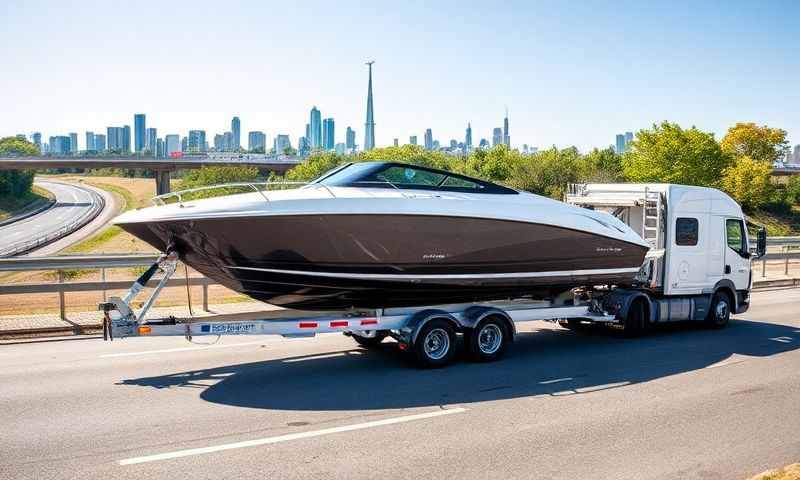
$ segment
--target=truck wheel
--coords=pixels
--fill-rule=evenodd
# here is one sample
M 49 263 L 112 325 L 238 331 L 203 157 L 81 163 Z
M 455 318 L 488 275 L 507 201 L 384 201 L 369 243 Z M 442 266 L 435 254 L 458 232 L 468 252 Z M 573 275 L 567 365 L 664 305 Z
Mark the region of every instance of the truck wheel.
M 448 321 L 441 319 L 435 319 L 427 323 L 420 331 L 412 347 L 412 351 L 417 365 L 422 368 L 439 368 L 445 366 L 451 362 L 454 356 L 456 347 L 456 334 L 454 328 Z
M 510 336 L 506 322 L 502 318 L 490 317 L 483 320 L 473 329 L 465 335 L 465 342 L 467 346 L 469 356 L 473 361 L 482 362 L 488 362 L 496 360 L 502 356 L 510 340 Z
M 730 318 L 732 307 L 729 295 L 719 291 L 714 293 L 712 300 L 710 309 L 705 320 L 705 325 L 710 328 L 719 329 L 725 327 L 728 323 Z
M 645 302 L 641 299 L 636 299 L 630 306 L 629 310 L 624 322 L 623 329 L 624 336 L 628 338 L 634 338 L 642 335 L 646 329 L 647 322 L 646 313 L 646 307 Z
M 373 348 L 377 346 L 382 343 L 385 338 L 387 337 L 389 332 L 385 330 L 380 330 L 375 332 L 375 336 L 371 337 L 364 337 L 354 334 L 351 335 L 354 340 L 362 347 L 367 348 Z

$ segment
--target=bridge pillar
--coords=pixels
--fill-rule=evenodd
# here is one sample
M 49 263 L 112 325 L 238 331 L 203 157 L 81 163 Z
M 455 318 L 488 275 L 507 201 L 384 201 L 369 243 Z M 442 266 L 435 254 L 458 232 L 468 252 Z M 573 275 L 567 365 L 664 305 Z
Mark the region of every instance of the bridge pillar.
M 155 173 L 156 189 L 157 195 L 165 194 L 170 192 L 170 170 L 156 170 Z

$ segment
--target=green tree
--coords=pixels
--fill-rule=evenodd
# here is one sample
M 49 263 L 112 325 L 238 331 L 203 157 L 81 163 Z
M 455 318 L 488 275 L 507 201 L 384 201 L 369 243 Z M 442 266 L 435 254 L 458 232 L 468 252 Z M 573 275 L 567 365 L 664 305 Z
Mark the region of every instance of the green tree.
M 310 181 L 320 176 L 324 173 L 334 168 L 351 160 L 346 156 L 336 154 L 332 152 L 316 152 L 286 173 L 285 178 L 290 181 Z
M 630 145 L 630 150 L 624 154 L 622 165 L 625 179 L 634 182 L 660 182 L 717 187 L 720 183 L 723 170 L 731 164 L 731 158 L 723 152 L 712 133 L 703 132 L 694 127 L 685 130 L 676 124 L 665 121 L 649 130 L 640 130 Z
M 507 184 L 516 188 L 560 200 L 564 195 L 567 184 L 580 181 L 578 166 L 581 157 L 577 149 L 573 147 L 560 150 L 555 147 L 539 152 L 533 155 L 524 156 L 525 158 L 515 164 Z
M 611 147 L 601 150 L 596 148 L 589 153 L 581 157 L 578 162 L 578 175 L 582 182 L 613 183 L 622 181 L 624 177 L 622 165 L 622 157 L 615 152 Z
M 19 199 L 30 194 L 34 176 L 34 171 L 9 170 L 11 171 L 0 171 L 0 197 L 11 197 Z M 19 137 L 5 137 L 0 139 L 0 156 L 31 156 L 40 154 L 37 146 L 23 138 Z
M 800 176 L 794 175 L 796 176 L 791 176 L 787 182 L 786 187 L 787 200 L 795 205 L 800 205 Z
M 787 132 L 781 129 L 765 126 L 758 126 L 754 123 L 739 123 L 731 127 L 721 141 L 721 147 L 724 152 L 734 157 L 748 157 L 757 161 L 773 162 L 784 157 L 789 147 L 786 138 Z
M 769 202 L 773 198 L 774 187 L 771 182 L 772 166 L 770 162 L 753 159 L 745 155 L 736 159 L 735 163 L 724 170 L 722 182 L 722 188 L 744 208 L 751 210 L 759 207 Z

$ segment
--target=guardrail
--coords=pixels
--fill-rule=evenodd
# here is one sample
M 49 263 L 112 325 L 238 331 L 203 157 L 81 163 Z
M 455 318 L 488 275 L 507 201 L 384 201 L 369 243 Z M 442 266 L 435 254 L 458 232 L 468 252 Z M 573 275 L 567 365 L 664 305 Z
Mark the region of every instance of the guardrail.
M 87 189 L 95 200 L 90 210 L 77 219 L 63 226 L 56 231 L 31 240 L 17 242 L 3 249 L 0 249 L 0 257 L 10 257 L 24 253 L 45 245 L 64 237 L 76 231 L 90 222 L 102 211 L 105 206 L 105 201 L 103 197 L 97 193 Z

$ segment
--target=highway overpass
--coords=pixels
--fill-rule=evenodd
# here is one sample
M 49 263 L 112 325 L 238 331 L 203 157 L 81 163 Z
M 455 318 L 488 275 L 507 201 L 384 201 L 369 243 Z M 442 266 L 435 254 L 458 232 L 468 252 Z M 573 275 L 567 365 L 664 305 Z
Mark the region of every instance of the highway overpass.
M 145 169 L 155 171 L 157 194 L 169 193 L 170 172 L 182 169 L 200 168 L 204 166 L 251 166 L 280 173 L 287 171 L 301 162 L 301 158 L 282 155 L 230 154 L 227 155 L 202 155 L 163 159 L 135 157 L 75 157 L 71 156 L 55 157 L 51 156 L 33 157 L 0 157 L 0 170 L 37 170 L 55 168 L 76 168 L 89 169 L 110 168 L 133 169 Z

